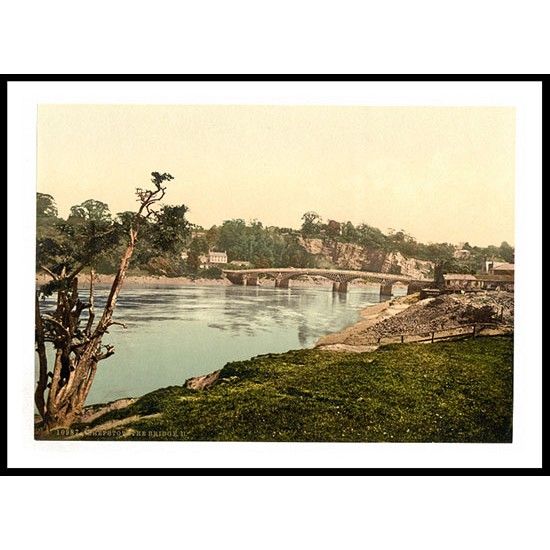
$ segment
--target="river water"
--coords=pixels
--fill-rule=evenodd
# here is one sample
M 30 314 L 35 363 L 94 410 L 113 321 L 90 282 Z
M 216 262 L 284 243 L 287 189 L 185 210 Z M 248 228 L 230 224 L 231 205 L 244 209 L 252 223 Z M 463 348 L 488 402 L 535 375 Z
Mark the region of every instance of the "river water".
M 103 403 L 126 397 L 137 397 L 156 389 L 172 385 L 181 385 L 189 378 L 218 370 L 230 361 L 246 359 L 260 354 L 312 347 L 324 335 L 341 330 L 359 320 L 359 311 L 365 307 L 380 302 L 378 287 L 352 287 L 348 294 L 332 293 L 330 286 L 304 287 L 277 289 L 272 287 L 210 286 L 185 285 L 160 287 L 123 287 L 113 319 L 127 324 L 127 329 L 114 325 L 103 339 L 103 343 L 115 345 L 116 354 L 101 362 L 86 404 Z M 96 312 L 105 301 L 109 289 L 96 289 Z M 405 293 L 405 289 L 394 287 L 396 295 Z M 53 303 L 47 301 L 43 310 Z

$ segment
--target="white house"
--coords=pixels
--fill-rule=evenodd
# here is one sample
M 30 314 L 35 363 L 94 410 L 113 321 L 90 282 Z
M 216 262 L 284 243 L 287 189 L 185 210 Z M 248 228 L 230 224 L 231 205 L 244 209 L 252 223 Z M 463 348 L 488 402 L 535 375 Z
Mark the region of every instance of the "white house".
M 227 264 L 227 253 L 225 252 L 216 252 L 210 251 L 208 254 L 208 264 L 211 265 Z

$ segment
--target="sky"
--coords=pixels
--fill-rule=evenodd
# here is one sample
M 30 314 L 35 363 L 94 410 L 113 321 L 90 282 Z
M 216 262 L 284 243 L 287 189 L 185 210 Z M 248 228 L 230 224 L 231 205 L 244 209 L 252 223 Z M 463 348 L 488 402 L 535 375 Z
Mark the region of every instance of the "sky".
M 54 196 L 61 217 L 67 217 L 70 207 L 91 198 L 108 203 L 112 213 L 136 209 L 135 188 L 148 186 L 151 171 L 168 172 L 175 177 L 168 185 L 165 204 L 186 204 L 190 221 L 206 228 L 229 219 L 259 220 L 265 225 L 300 228 L 303 213 L 315 210 L 325 222 L 330 219 L 368 224 L 383 230 L 403 230 L 421 242 L 467 242 L 476 246 L 499 245 L 503 240 L 514 246 L 515 126 L 514 107 L 426 107 L 195 105 L 43 105 L 38 106 L 37 135 L 37 191 Z

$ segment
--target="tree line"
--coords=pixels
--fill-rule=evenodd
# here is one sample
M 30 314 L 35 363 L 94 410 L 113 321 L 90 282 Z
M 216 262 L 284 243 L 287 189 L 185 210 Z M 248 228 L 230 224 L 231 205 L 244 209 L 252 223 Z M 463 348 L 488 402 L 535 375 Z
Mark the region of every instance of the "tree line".
M 402 229 L 396 231 L 390 227 L 385 234 L 380 229 L 364 223 L 355 225 L 350 221 L 327 220 L 326 224 L 318 213 L 311 211 L 304 213 L 300 230 L 277 227 L 266 227 L 258 220 L 247 222 L 242 219 L 226 220 L 207 229 L 193 224 L 185 217 L 189 209 L 184 205 L 176 206 L 163 205 L 153 220 L 148 220 L 144 225 L 142 238 L 136 246 L 129 273 L 137 275 L 194 276 L 222 277 L 220 268 L 201 269 L 208 251 L 226 252 L 229 262 L 247 262 L 256 267 L 318 267 L 320 261 L 302 246 L 299 238 L 315 238 L 353 244 L 390 253 L 400 253 L 405 257 L 441 264 L 446 272 L 463 273 L 475 273 L 480 271 L 486 260 L 496 259 L 508 262 L 514 262 L 514 248 L 504 241 L 498 246 L 479 247 L 465 243 L 461 254 L 457 257 L 455 245 L 450 243 L 422 243 Z M 120 247 L 119 238 L 127 229 L 133 213 L 123 212 L 112 215 L 107 204 L 95 199 L 90 199 L 72 207 L 66 220 L 59 217 L 54 198 L 49 195 L 37 193 L 37 249 L 39 254 L 57 255 L 59 262 L 65 256 L 75 256 L 81 243 L 88 241 L 99 249 L 94 261 L 97 272 L 108 274 L 116 272 Z
M 88 260 L 96 272 L 106 274 L 115 274 L 119 266 L 118 261 L 125 246 L 125 238 L 130 227 L 135 221 L 136 212 L 125 211 L 114 215 L 110 212 L 108 204 L 98 200 L 90 199 L 71 207 L 67 219 L 60 218 L 55 200 L 51 195 L 37 193 L 37 269 L 44 265 L 52 265 L 55 272 L 65 265 L 68 270 L 74 262 Z M 187 246 L 193 225 L 186 219 L 187 205 L 162 205 L 157 211 L 141 218 L 141 238 L 136 244 L 131 263 L 131 271 L 135 273 L 178 275 L 182 268 L 181 253 Z M 143 189 L 138 189 L 137 194 L 144 193 Z
M 185 205 L 175 206 L 163 205 L 153 218 L 143 221 L 142 235 L 136 246 L 128 273 L 135 275 L 155 275 L 176 276 L 195 275 L 221 277 L 221 270 L 215 267 L 205 270 L 201 269 L 203 258 L 211 250 L 227 252 L 228 261 L 246 261 L 257 267 L 316 267 L 318 261 L 299 244 L 299 234 L 281 228 L 266 228 L 257 220 L 248 223 L 241 219 L 226 220 L 219 226 L 214 226 L 206 230 L 190 222 L 186 216 L 188 209 Z M 124 245 L 120 242 L 134 216 L 132 212 L 111 213 L 107 204 L 95 199 L 90 199 L 71 207 L 69 216 L 65 220 L 59 216 L 55 200 L 51 195 L 37 193 L 37 267 L 46 262 L 60 263 L 84 254 L 79 249 L 92 247 L 94 267 L 98 273 L 114 274 L 118 267 L 117 260 Z

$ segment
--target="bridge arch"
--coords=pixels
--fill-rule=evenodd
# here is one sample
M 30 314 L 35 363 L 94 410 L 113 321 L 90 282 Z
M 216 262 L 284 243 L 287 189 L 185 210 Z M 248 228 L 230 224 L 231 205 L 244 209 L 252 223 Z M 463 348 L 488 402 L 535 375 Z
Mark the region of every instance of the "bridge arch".
M 312 268 L 259 268 L 257 269 L 235 270 L 222 270 L 225 277 L 234 284 L 256 286 L 261 275 L 268 276 L 274 279 L 276 288 L 289 288 L 291 280 L 306 275 L 320 276 L 333 281 L 333 292 L 347 292 L 349 283 L 357 278 L 381 284 L 380 291 L 381 295 L 392 295 L 392 288 L 394 284 L 399 283 L 409 286 L 427 286 L 431 284 L 432 280 L 417 280 L 407 276 L 384 273 Z

